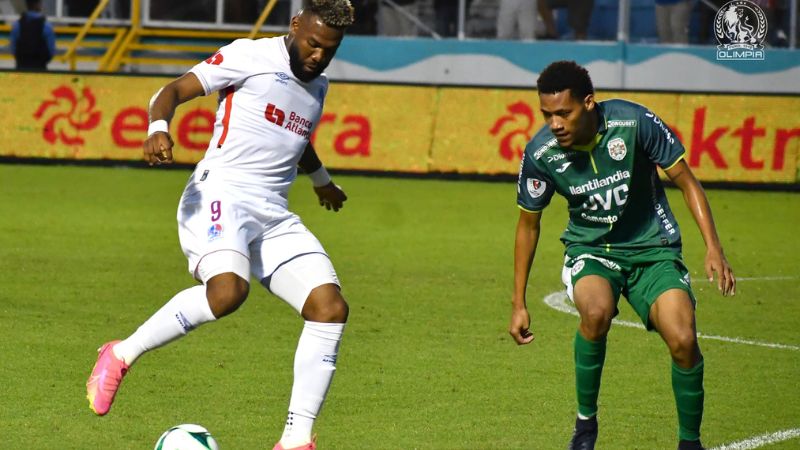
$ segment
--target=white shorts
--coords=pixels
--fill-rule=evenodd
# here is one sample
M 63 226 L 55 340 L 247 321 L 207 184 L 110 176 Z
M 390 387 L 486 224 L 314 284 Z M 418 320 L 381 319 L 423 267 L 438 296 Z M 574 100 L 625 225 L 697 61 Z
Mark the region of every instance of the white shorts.
M 315 286 L 328 283 L 339 285 L 335 272 L 321 243 L 303 224 L 298 216 L 287 210 L 283 204 L 270 200 L 263 192 L 255 193 L 228 186 L 221 182 L 194 180 L 194 174 L 180 200 L 177 216 L 181 247 L 188 260 L 188 269 L 193 276 L 200 280 L 197 267 L 207 255 L 225 250 L 239 252 L 250 261 L 250 274 L 269 288 L 269 278 L 273 276 L 278 268 L 294 260 L 299 262 L 288 265 L 294 267 L 304 259 L 299 256 L 319 254 L 326 263 L 307 264 L 301 273 L 314 272 L 306 276 L 306 285 L 297 287 L 301 291 L 308 289 L 302 301 Z M 296 302 L 287 300 L 284 288 L 282 298 L 291 304 Z M 229 271 L 236 273 L 242 271 L 232 266 Z M 320 283 L 308 288 L 309 283 Z M 220 264 L 220 260 L 215 260 L 215 264 Z
M 563 284 L 564 284 L 567 292 L 568 297 L 574 304 L 574 286 L 572 285 L 571 268 L 566 265 L 570 258 L 565 255 L 564 263 L 562 267 L 561 279 Z

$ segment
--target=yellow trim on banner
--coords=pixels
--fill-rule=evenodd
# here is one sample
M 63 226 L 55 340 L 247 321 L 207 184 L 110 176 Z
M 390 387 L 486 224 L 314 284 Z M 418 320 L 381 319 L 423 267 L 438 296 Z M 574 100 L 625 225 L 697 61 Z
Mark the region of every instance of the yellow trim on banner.
M 441 87 L 334 82 L 330 87 L 324 110 L 310 137 L 326 166 L 335 169 L 408 172 L 518 175 L 522 155 L 533 136 L 546 124 L 538 108 L 538 98 L 527 90 L 480 87 Z M 3 146 L 1 156 L 91 160 L 139 160 L 147 126 L 147 103 L 152 94 L 174 78 L 159 76 L 146 77 L 75 73 L 33 73 L 1 72 L 0 84 L 15 87 L 0 92 L 0 113 L 5 119 L 0 135 L 7 142 L 21 142 L 25 145 Z M 784 111 L 800 111 L 800 96 L 675 93 L 597 92 L 598 99 L 620 97 L 649 106 L 668 126 L 667 138 L 681 140 L 687 150 L 682 158 L 701 181 L 764 183 L 797 183 L 800 152 L 800 118 Z M 176 144 L 176 162 L 191 164 L 201 159 L 213 132 L 217 103 L 215 95 L 196 99 L 178 108 L 170 132 Z M 557 157 L 542 147 L 528 150 L 544 159 Z

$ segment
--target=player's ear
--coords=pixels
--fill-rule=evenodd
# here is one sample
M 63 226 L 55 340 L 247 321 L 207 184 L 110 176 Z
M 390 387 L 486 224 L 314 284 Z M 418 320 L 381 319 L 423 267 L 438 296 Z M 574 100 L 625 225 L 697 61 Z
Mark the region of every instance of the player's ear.
M 300 17 L 304 11 L 300 10 L 297 15 L 293 16 L 290 21 L 290 34 L 294 35 L 298 31 L 300 24 Z
M 584 99 L 584 106 L 587 111 L 591 111 L 594 109 L 596 102 L 595 104 L 594 95 L 592 94 L 588 94 Z

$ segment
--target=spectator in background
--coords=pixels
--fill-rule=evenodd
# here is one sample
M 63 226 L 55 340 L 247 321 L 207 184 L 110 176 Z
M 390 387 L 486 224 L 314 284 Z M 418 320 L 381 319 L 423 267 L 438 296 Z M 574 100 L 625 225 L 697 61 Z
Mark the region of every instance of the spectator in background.
M 433 4 L 435 20 L 435 29 L 436 33 L 443 37 L 452 37 L 457 35 L 458 21 L 458 0 L 434 0 Z
M 456 37 L 458 33 L 459 0 L 434 0 L 433 4 L 435 19 L 435 30 L 441 37 Z M 466 10 L 468 11 L 473 0 L 467 0 L 465 3 Z
M 789 43 L 786 29 L 789 23 L 789 0 L 759 0 L 754 2 L 765 12 L 768 23 L 768 44 L 775 47 L 787 47 Z
M 669 44 L 667 43 L 685 44 L 689 44 L 689 23 L 691 12 L 693 5 L 693 0 L 655 0 L 655 5 L 656 27 L 660 43 Z
M 354 10 L 355 17 L 353 25 L 348 28 L 348 34 L 365 35 L 377 35 L 377 24 L 378 0 L 350 0 Z
M 699 21 L 700 25 L 699 29 L 698 38 L 700 44 L 716 44 L 716 40 L 714 32 L 714 22 L 717 11 L 729 0 L 707 0 L 700 3 L 700 8 Z
M 197 22 L 214 22 L 216 15 L 216 0 L 193 0 L 189 2 L 182 0 L 159 0 L 150 3 L 150 19 L 157 20 Z M 269 24 L 271 19 L 278 13 L 274 10 L 267 22 Z M 281 24 L 285 25 L 286 21 L 286 16 L 282 18 Z M 250 23 L 254 23 L 258 16 L 252 18 Z M 276 9 L 279 7 L 281 2 L 277 2 Z
M 418 13 L 418 9 L 417 0 L 388 0 L 380 2 L 378 13 L 378 33 L 385 36 L 413 36 L 417 35 L 417 24 L 409 17 L 416 17 Z
M 10 37 L 10 48 L 15 58 L 17 69 L 29 69 L 46 70 L 49 62 L 55 54 L 55 35 L 52 25 L 47 21 L 42 11 L 42 0 L 26 0 L 27 11 L 23 12 L 19 20 L 12 25 Z
M 99 2 L 98 1 L 76 0 L 65 0 L 66 11 L 65 12 L 67 17 L 89 17 L 96 7 Z
M 587 37 L 587 32 L 589 25 L 593 7 L 593 0 L 538 0 L 538 7 L 539 13 L 545 25 L 546 32 L 543 39 L 558 39 L 559 35 L 555 23 L 553 9 L 566 8 L 568 15 L 568 23 L 574 32 L 574 36 L 575 40 L 585 40 Z
M 531 40 L 535 39 L 536 10 L 535 0 L 500 0 L 497 21 L 497 39 L 511 39 L 515 38 L 527 40 Z M 539 0 L 540 3 L 546 0 Z

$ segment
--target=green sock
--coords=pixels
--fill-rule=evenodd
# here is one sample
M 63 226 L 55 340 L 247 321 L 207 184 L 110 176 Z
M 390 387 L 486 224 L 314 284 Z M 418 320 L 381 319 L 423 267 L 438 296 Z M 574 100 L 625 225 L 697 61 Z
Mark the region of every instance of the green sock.
M 598 407 L 597 402 L 606 349 L 606 339 L 605 337 L 599 341 L 590 341 L 584 338 L 578 330 L 575 337 L 574 347 L 576 382 L 576 388 L 578 403 L 578 412 L 582 415 L 588 417 L 596 415 Z
M 683 369 L 672 362 L 672 384 L 677 408 L 679 427 L 679 439 L 688 440 L 699 440 L 703 412 L 704 396 L 703 380 L 704 372 L 704 363 L 702 359 L 697 365 L 689 369 Z

